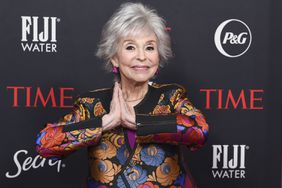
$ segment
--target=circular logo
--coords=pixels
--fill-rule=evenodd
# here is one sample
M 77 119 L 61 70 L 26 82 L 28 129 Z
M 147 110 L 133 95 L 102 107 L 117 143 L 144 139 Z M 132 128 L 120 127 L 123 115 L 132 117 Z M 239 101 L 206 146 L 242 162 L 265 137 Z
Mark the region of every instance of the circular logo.
M 252 38 L 251 32 L 248 26 L 243 21 L 236 19 L 228 19 L 220 24 L 217 28 L 215 32 L 214 39 L 215 45 L 221 54 L 225 55 L 224 56 L 232 58 L 241 56 L 242 55 L 248 50 L 251 44 Z

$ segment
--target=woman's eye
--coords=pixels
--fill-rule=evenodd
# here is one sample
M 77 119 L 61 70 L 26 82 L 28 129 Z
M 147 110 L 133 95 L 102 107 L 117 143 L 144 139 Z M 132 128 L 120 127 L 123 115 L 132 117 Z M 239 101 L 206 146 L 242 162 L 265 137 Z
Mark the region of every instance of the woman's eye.
M 128 46 L 127 45 L 126 50 L 134 50 L 135 49 L 134 46 Z
M 154 49 L 154 47 L 152 46 L 148 46 L 146 49 L 150 51 L 153 51 Z

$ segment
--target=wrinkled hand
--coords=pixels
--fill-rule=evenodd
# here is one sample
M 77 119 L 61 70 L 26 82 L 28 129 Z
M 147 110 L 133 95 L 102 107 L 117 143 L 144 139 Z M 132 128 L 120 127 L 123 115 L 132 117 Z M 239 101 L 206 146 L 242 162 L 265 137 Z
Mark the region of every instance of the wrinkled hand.
M 116 82 L 114 87 L 112 100 L 110 106 L 110 112 L 102 117 L 102 125 L 103 131 L 106 131 L 114 128 L 120 125 L 121 125 L 126 128 L 131 129 L 136 129 L 135 118 L 135 113 L 134 108 L 129 106 L 125 101 L 122 95 L 122 91 L 119 84 Z
M 118 98 L 119 96 L 119 101 L 121 113 L 121 123 L 123 127 L 130 129 L 136 130 L 136 125 L 135 121 L 136 121 L 135 111 L 133 107 L 128 105 L 125 101 L 123 97 L 121 88 L 119 86 L 119 93 Z
M 116 81 L 113 91 L 113 93 L 112 100 L 110 106 L 110 112 L 102 117 L 102 125 L 103 131 L 106 131 L 114 128 L 120 125 L 121 123 L 121 111 L 119 101 L 119 85 Z

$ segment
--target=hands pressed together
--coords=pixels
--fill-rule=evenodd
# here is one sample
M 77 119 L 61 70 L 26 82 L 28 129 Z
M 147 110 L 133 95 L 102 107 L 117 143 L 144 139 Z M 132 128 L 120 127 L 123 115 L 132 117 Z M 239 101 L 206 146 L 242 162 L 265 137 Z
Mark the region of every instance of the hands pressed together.
M 102 125 L 103 131 L 106 131 L 112 129 L 121 125 L 122 126 L 126 128 L 136 130 L 136 125 L 135 120 L 136 122 L 135 112 L 133 107 L 128 105 L 124 99 L 123 97 L 121 88 L 119 83 L 115 82 L 115 86 L 114 87 L 112 100 L 110 106 L 110 112 L 102 117 Z

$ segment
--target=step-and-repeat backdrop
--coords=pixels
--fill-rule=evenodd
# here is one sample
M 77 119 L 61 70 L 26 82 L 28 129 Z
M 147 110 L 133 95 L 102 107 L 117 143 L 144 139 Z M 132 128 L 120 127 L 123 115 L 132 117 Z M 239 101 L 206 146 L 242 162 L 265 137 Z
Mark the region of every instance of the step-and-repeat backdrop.
M 276 60 L 272 53 L 278 50 L 269 40 L 279 41 L 271 34 L 275 24 L 271 9 L 275 7 L 270 1 L 220 0 L 177 0 L 152 0 L 142 2 L 156 9 L 165 20 L 172 39 L 174 56 L 154 81 L 160 83 L 178 83 L 184 85 L 193 104 L 203 112 L 210 126 L 210 137 L 205 147 L 198 151 L 191 152 L 184 148 L 185 160 L 199 188 L 215 187 L 220 188 L 249 188 L 257 187 L 280 188 L 281 168 L 281 158 L 280 121 L 276 121 L 279 117 L 281 100 L 276 99 L 279 95 L 275 90 L 278 83 L 272 63 Z M 25 0 L 1 0 L 0 13 L 1 28 L 0 33 L 0 107 L 1 121 L 0 188 L 37 187 L 44 188 L 83 187 L 88 171 L 86 149 L 82 149 L 61 161 L 53 162 L 38 156 L 35 150 L 35 139 L 38 132 L 49 122 L 54 122 L 71 110 L 74 97 L 81 93 L 98 88 L 111 87 L 113 82 L 112 74 L 103 70 L 103 62 L 94 56 L 103 26 L 119 5 L 125 1 L 118 0 Z

